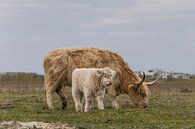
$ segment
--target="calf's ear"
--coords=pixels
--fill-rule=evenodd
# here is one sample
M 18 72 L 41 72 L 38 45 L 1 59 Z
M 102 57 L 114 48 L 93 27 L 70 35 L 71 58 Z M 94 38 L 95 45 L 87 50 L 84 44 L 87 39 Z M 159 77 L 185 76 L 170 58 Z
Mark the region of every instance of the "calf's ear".
M 116 74 L 116 71 L 114 71 L 113 74 L 114 78 Z
M 103 71 L 101 70 L 97 70 L 96 75 L 99 77 L 103 75 Z

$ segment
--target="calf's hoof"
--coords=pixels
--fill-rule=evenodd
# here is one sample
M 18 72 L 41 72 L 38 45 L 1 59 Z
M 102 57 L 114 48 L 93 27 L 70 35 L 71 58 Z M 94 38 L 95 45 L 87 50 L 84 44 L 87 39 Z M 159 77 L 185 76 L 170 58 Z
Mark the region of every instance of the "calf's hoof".
M 120 106 L 116 106 L 113 108 L 117 109 L 120 109 Z
M 49 111 L 54 111 L 54 107 L 48 107 Z
M 98 110 L 104 110 L 104 107 L 98 107 Z
M 85 109 L 84 112 L 89 112 L 91 110 Z
M 120 109 L 120 106 L 118 104 L 114 104 L 111 106 L 115 109 Z
M 82 111 L 80 110 L 76 110 L 77 113 L 78 111 L 78 113 Z

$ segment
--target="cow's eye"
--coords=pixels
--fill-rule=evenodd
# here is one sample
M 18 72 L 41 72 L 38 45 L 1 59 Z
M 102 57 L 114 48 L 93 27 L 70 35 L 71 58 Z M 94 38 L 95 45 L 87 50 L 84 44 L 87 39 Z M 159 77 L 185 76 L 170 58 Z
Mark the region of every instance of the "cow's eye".
M 146 94 L 142 93 L 141 94 L 140 93 L 141 97 L 146 97 Z

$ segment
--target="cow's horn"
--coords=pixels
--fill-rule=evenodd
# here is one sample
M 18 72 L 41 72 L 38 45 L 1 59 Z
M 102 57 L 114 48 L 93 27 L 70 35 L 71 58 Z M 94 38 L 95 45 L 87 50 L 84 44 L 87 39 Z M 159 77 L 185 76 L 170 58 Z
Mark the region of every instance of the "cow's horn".
M 148 85 L 146 86 L 150 86 L 156 83 L 159 79 L 156 79 L 156 80 L 149 82 L 144 82 Z
M 144 82 L 145 78 L 145 73 L 143 71 L 143 75 L 142 80 L 138 83 L 141 84 Z

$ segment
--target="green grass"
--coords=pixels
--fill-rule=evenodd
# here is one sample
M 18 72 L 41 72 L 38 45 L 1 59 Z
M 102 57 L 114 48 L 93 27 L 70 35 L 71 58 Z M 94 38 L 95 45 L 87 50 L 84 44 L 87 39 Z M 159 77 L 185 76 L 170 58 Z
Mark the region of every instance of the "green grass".
M 61 104 L 59 100 L 58 96 L 54 95 L 54 103 L 56 108 L 55 111 L 50 111 L 42 109 L 43 105 L 42 92 L 38 92 L 20 93 L 21 94 L 8 92 L 6 93 L 0 93 L 0 103 L 10 103 L 11 107 L 3 109 L 0 109 L 0 121 L 8 121 L 13 120 L 30 122 L 29 121 L 58 122 L 67 123 L 78 128 L 83 129 L 87 128 L 88 129 L 136 129 L 134 128 L 141 129 L 147 128 L 150 129 L 191 129 L 195 128 L 195 92 L 187 93 L 181 93 L 176 91 L 170 92 L 166 92 L 160 91 L 153 89 L 153 95 L 150 100 L 149 108 L 143 109 L 133 108 L 132 104 L 127 96 L 119 96 L 118 100 L 121 106 L 121 109 L 117 110 L 110 108 L 110 104 L 107 99 L 105 102 L 105 111 L 98 111 L 95 106 L 92 111 L 88 113 L 76 113 L 74 109 L 74 105 L 70 93 L 68 96 L 68 106 L 67 111 L 61 110 Z

